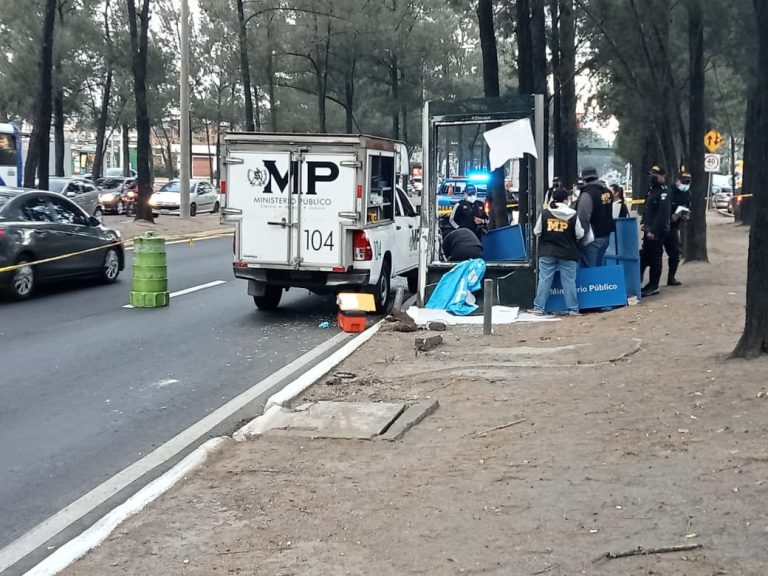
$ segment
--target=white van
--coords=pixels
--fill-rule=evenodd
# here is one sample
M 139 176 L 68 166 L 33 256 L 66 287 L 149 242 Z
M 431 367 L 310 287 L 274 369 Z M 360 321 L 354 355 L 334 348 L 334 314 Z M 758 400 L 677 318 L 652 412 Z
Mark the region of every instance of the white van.
M 370 291 L 375 297 L 378 311 L 384 312 L 390 304 L 392 276 L 406 276 L 412 291 L 416 290 L 419 246 L 419 215 L 404 191 L 395 184 L 400 173 L 407 173 L 408 160 L 403 143 L 371 136 L 234 133 L 226 136 L 221 191 L 223 201 L 222 220 L 235 225 L 234 254 L 234 275 L 248 281 L 248 291 L 261 311 L 278 308 L 284 288 L 300 287 L 323 294 L 352 290 Z

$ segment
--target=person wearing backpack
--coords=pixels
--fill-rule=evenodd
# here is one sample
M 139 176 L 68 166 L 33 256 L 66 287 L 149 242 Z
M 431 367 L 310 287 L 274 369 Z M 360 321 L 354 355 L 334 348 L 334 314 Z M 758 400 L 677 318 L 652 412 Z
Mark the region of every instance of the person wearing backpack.
M 538 316 L 546 315 L 546 305 L 550 292 L 555 272 L 559 272 L 568 314 L 574 316 L 580 315 L 578 304 L 576 286 L 576 276 L 580 255 L 579 240 L 584 237 L 585 232 L 575 210 L 568 205 L 569 192 L 561 187 L 553 193 L 553 201 L 541 214 L 533 231 L 538 237 L 538 285 L 533 309 L 528 312 Z

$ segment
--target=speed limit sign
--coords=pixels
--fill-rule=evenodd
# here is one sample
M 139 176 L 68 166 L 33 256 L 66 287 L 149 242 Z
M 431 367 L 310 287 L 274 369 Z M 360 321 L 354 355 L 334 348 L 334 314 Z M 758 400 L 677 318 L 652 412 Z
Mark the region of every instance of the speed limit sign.
M 715 154 L 706 154 L 704 164 L 706 172 L 714 173 L 720 171 L 721 161 L 721 155 Z

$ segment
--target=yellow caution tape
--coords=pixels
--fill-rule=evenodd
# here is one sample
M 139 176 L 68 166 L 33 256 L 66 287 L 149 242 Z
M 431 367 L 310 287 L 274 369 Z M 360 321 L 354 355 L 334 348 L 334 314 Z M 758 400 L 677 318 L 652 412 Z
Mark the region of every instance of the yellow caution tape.
M 453 208 L 449 208 L 439 208 L 438 211 L 438 216 L 443 216 L 452 214 L 451 213 Z M 510 209 L 518 208 L 519 205 L 516 203 L 511 203 L 506 206 L 509 210 Z
M 124 241 L 119 241 L 93 248 L 71 253 L 64 254 L 54 257 L 26 263 L 3 267 L 0 267 L 0 273 L 10 272 L 30 266 L 35 266 L 65 259 L 80 255 L 105 249 L 113 246 L 122 245 Z

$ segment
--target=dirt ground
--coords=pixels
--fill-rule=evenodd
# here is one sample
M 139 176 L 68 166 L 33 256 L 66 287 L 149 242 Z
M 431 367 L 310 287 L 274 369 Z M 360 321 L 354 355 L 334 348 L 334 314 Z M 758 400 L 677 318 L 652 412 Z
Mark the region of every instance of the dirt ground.
M 768 358 L 750 362 L 726 359 L 740 335 L 743 319 L 747 234 L 722 217 L 710 221 L 710 264 L 684 264 L 678 277 L 685 283 L 633 307 L 550 323 L 510 325 L 485 338 L 479 328 L 451 328 L 440 348 L 415 356 L 412 334 L 380 333 L 338 369 L 358 376 L 333 385 L 318 383 L 304 399 L 395 400 L 438 399 L 441 407 L 398 442 L 268 439 L 228 444 L 200 470 L 121 527 L 102 546 L 64 572 L 68 575 L 190 575 L 251 574 L 279 576 L 462 574 L 513 575 L 610 575 L 763 576 L 768 573 Z M 606 552 L 695 544 L 703 546 L 696 550 L 598 561 Z
M 171 215 L 161 215 L 152 223 L 140 221 L 134 221 L 134 218 L 122 215 L 116 216 L 107 215 L 104 219 L 105 226 L 119 230 L 126 241 L 132 240 L 148 231 L 152 231 L 169 239 L 190 235 L 227 233 L 232 231 L 234 227 L 220 224 L 220 214 L 201 214 L 188 220 L 182 220 L 179 216 Z

